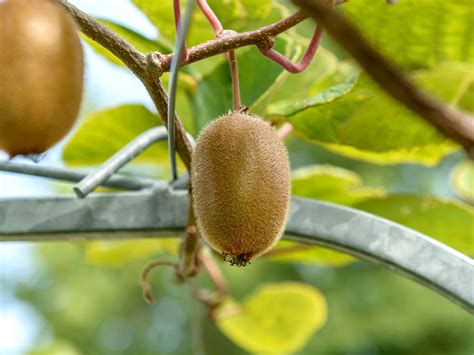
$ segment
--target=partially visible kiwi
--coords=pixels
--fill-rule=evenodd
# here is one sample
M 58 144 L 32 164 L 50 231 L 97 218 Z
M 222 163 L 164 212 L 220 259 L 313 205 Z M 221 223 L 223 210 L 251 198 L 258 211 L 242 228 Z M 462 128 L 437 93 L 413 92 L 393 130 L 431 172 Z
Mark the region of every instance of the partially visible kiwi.
M 240 112 L 234 112 L 217 119 L 208 125 L 199 136 L 192 160 L 192 189 L 194 205 L 198 228 L 202 236 L 210 246 L 232 264 L 240 266 L 246 265 L 250 260 L 267 252 L 279 239 L 284 231 L 290 198 L 290 170 L 286 148 L 273 127 L 261 118 Z
M 33 155 L 42 153 L 63 138 L 74 125 L 80 107 L 83 85 L 83 52 L 74 21 L 59 5 L 47 0 L 9 0 L 0 3 L 0 149 L 6 152 L 12 157 L 18 155 Z

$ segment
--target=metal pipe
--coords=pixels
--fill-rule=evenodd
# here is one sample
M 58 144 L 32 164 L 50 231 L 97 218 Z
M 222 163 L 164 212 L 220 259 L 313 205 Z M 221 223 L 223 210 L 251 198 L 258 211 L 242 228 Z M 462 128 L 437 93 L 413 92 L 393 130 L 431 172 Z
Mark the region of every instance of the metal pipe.
M 53 179 L 63 181 L 73 182 L 77 183 L 88 175 L 85 173 L 65 168 L 53 167 L 46 166 L 7 162 L 0 162 L 0 171 L 26 175 Z M 128 190 L 140 190 L 152 187 L 155 183 L 155 181 L 147 179 L 131 177 L 119 176 L 116 175 L 107 180 L 102 182 L 101 185 L 103 186 Z
M 175 114 L 176 96 L 179 68 L 184 47 L 184 42 L 190 25 L 192 13 L 195 5 L 195 1 L 188 1 L 185 15 L 181 30 L 177 29 L 177 37 L 174 48 L 174 55 L 171 63 L 169 84 L 168 91 L 169 98 L 168 101 L 168 108 L 167 125 L 169 134 L 168 143 L 168 148 L 170 160 L 172 176 L 172 182 L 178 178 L 177 169 L 175 147 Z
M 96 189 L 99 185 L 105 185 L 109 179 L 114 179 L 113 174 L 155 142 L 161 141 L 166 139 L 168 135 L 166 128 L 161 126 L 150 129 L 144 132 L 133 140 L 126 146 L 114 155 L 97 170 L 76 180 L 80 182 L 72 188 L 79 198 L 84 198 L 91 192 Z M 191 134 L 187 133 L 186 134 L 193 148 L 196 144 L 194 139 Z M 182 179 L 175 188 L 179 190 L 183 188 L 184 179 Z
M 470 312 L 474 312 L 474 260 L 443 244 L 409 228 L 359 210 L 320 201 L 293 197 L 286 227 L 286 239 L 322 246 L 342 251 L 397 272 L 436 291 Z M 146 233 L 156 235 L 170 235 L 182 233 L 186 225 L 188 204 L 186 191 L 172 191 L 166 182 L 160 182 L 158 186 L 151 190 L 97 195 L 85 200 L 64 197 L 31 199 L 0 200 L 0 241 L 23 240 L 27 241 L 54 240 L 112 239 L 142 237 Z
M 168 136 L 166 128 L 164 126 L 160 126 L 149 129 L 138 136 L 134 139 L 122 149 L 112 156 L 111 158 L 95 171 L 89 174 L 72 188 L 79 198 L 84 198 L 101 184 L 108 179 L 122 167 L 142 152 L 148 147 L 154 143 L 160 141 L 165 140 Z

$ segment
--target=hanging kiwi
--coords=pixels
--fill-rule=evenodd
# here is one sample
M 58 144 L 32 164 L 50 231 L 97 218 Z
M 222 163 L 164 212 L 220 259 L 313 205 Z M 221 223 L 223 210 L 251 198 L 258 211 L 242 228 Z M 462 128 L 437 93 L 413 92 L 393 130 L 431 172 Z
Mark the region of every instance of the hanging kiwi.
M 290 198 L 290 169 L 286 148 L 273 127 L 261 118 L 240 112 L 233 112 L 210 123 L 199 136 L 192 160 L 192 190 L 194 207 L 199 231 L 207 243 L 233 265 L 244 266 L 252 259 L 265 253 L 278 241 L 284 231 Z
M 83 85 L 83 52 L 74 21 L 59 5 L 47 0 L 9 0 L 0 3 L 0 148 L 12 157 L 19 155 L 34 155 L 42 153 L 62 139 L 73 127 L 80 107 Z

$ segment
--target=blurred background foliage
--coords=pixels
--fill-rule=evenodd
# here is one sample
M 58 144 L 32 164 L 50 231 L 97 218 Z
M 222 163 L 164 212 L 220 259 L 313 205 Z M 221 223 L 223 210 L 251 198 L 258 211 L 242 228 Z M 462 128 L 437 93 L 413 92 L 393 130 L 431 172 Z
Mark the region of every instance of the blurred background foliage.
M 17 347 L 31 355 L 122 354 L 243 354 L 247 353 L 350 354 L 472 354 L 474 350 L 474 324 L 471 315 L 435 293 L 391 272 L 343 254 L 316 247 L 280 253 L 282 249 L 295 247 L 294 243 L 282 241 L 271 254 L 242 269 L 219 263 L 228 281 L 234 305 L 242 311 L 239 318 L 226 317 L 225 309 L 218 312 L 224 317 L 215 324 L 208 319 L 205 308 L 195 300 L 195 287 L 213 288 L 204 273 L 189 285 L 175 284 L 171 269 L 158 269 L 151 277 L 158 303 L 150 307 L 142 299 L 137 277 L 145 262 L 157 256 L 176 260 L 177 238 L 161 240 L 132 240 L 124 242 L 43 243 L 31 249 L 29 278 L 16 277 L 0 269 L 2 304 L 12 297 L 29 307 L 36 329 L 32 344 Z M 307 71 L 293 76 L 261 56 L 255 48 L 238 49 L 243 103 L 255 113 L 279 125 L 288 120 L 296 129 L 286 140 L 293 172 L 293 194 L 351 206 L 403 223 L 472 256 L 474 252 L 473 164 L 467 162 L 461 149 L 390 98 L 356 67 L 341 49 L 327 37 Z M 441 2 L 434 0 L 404 0 L 392 6 L 381 0 L 353 0 L 340 7 L 384 53 L 401 65 L 417 83 L 446 102 L 474 112 L 474 49 L 472 43 L 474 8 L 472 1 Z M 61 151 L 62 164 L 87 170 L 101 163 L 138 134 L 160 123 L 160 119 L 142 91 L 119 101 L 104 98 L 104 93 L 89 83 L 82 122 Z M 232 101 L 229 67 L 221 55 L 183 68 L 180 78 L 177 107 L 186 129 L 196 136 L 206 123 L 230 110 Z M 139 50 L 169 52 L 175 35 L 171 1 L 123 0 L 141 16 L 147 30 L 113 18 L 113 11 L 99 13 L 100 21 L 127 39 Z M 285 2 L 266 0 L 208 1 L 227 28 L 243 31 L 254 29 L 282 18 L 295 10 Z M 123 170 L 127 174 L 169 179 L 166 144 L 156 144 Z M 302 55 L 314 25 L 308 21 L 278 37 L 276 49 L 296 60 Z M 128 76 L 132 75 L 105 50 L 86 38 L 90 68 L 98 60 Z M 188 43 L 193 45 L 214 37 L 203 16 L 196 12 Z M 70 185 L 50 182 L 53 193 L 71 194 Z M 102 91 L 114 84 L 105 77 Z M 267 347 L 260 348 L 264 336 L 269 338 Z M 70 1 L 80 7 L 88 1 Z M 21 264 L 21 259 L 8 262 Z

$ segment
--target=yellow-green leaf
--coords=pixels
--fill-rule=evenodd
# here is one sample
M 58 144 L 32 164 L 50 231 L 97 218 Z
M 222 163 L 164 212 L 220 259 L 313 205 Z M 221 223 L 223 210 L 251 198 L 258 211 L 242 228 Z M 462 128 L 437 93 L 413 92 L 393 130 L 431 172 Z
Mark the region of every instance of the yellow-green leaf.
M 383 196 L 385 191 L 377 188 L 363 186 L 360 176 L 349 170 L 338 167 L 327 165 L 312 165 L 294 171 L 292 175 L 292 194 L 299 196 L 322 200 L 335 203 L 347 205 L 352 205 L 369 198 Z
M 382 0 L 355 0 L 347 3 L 344 7 L 348 17 L 358 25 L 369 39 L 374 44 L 391 59 L 408 68 L 417 68 L 433 66 L 442 61 L 457 61 L 474 62 L 474 48 L 472 44 L 474 25 L 474 8 L 472 0 L 446 1 L 422 0 L 403 0 L 391 5 Z
M 37 348 L 34 350 L 29 352 L 28 355 L 83 355 L 84 353 L 78 348 L 76 344 L 67 340 L 59 338 L 61 339 L 55 339 L 53 343 L 48 345 L 46 348 Z
M 363 75 L 352 91 L 336 100 L 328 103 L 321 101 L 303 110 L 291 114 L 286 117 L 297 130 L 313 141 L 337 153 L 358 159 L 385 164 L 405 162 L 417 162 L 433 166 L 445 155 L 459 148 L 432 126 L 390 97 L 365 76 Z M 413 72 L 412 77 L 418 84 L 436 97 L 449 104 L 456 105 L 466 110 L 474 110 L 474 104 L 468 99 L 474 96 L 474 69 L 471 65 L 460 63 L 443 63 L 432 69 Z
M 470 203 L 474 203 L 474 163 L 471 161 L 464 161 L 456 167 L 453 173 L 452 178 L 452 184 L 454 189 L 459 196 L 460 197 Z
M 354 207 L 363 210 L 399 223 L 416 230 L 442 242 L 468 255 L 474 255 L 474 208 L 466 204 L 433 197 L 427 197 L 401 194 L 367 200 L 355 205 Z
M 291 353 L 301 350 L 312 335 L 325 325 L 327 318 L 327 305 L 324 297 L 320 291 L 306 284 L 294 282 L 267 284 L 261 287 L 252 295 L 243 301 L 240 305 L 231 301 L 223 305 L 216 311 L 217 325 L 222 332 L 237 345 L 251 353 L 270 354 L 284 354 Z
M 329 165 L 312 165 L 294 171 L 292 175 L 292 194 L 298 196 L 322 200 L 345 205 L 353 205 L 362 201 L 376 197 L 384 196 L 384 192 L 382 189 L 363 186 L 363 182 L 359 175 L 349 170 Z M 334 266 L 343 266 L 357 259 L 349 255 L 324 248 L 287 241 L 281 241 L 266 255 L 271 260 L 285 262 L 313 263 Z
M 84 120 L 79 128 L 65 146 L 63 153 L 63 159 L 69 165 L 94 165 L 102 163 L 131 141 L 137 136 L 147 130 L 161 124 L 159 117 L 143 106 L 131 104 L 106 109 L 89 114 Z M 134 161 L 148 163 L 167 162 L 167 146 L 165 141 L 155 144 L 138 156 Z
M 273 261 L 284 262 L 289 262 L 308 263 L 322 265 L 327 265 L 337 267 L 346 265 L 356 260 L 355 258 L 347 254 L 339 252 L 326 248 L 316 246 L 306 245 L 299 243 L 290 241 L 282 240 L 264 257 L 266 257 Z
M 88 242 L 85 246 L 85 253 L 87 261 L 91 264 L 101 266 L 106 266 L 119 267 L 129 262 L 136 260 L 141 260 L 161 254 L 177 255 L 179 242 L 179 238 L 167 238 L 165 239 L 149 239 L 121 241 L 96 241 Z
M 320 95 L 318 100 L 322 100 L 322 96 L 333 87 L 346 83 L 358 73 L 358 69 L 347 62 L 338 61 L 337 57 L 327 49 L 323 48 L 319 48 L 313 61 L 304 72 L 297 74 L 292 74 L 286 71 L 282 71 L 265 93 L 261 95 L 257 101 L 251 105 L 251 111 L 270 118 L 274 116 L 287 116 L 288 112 L 292 113 L 289 107 L 296 106 L 302 106 L 302 101 L 309 100 L 312 96 Z M 298 61 L 304 53 L 302 45 L 295 45 L 291 58 L 294 61 Z M 327 97 L 326 102 L 335 97 L 333 94 L 332 97 Z

